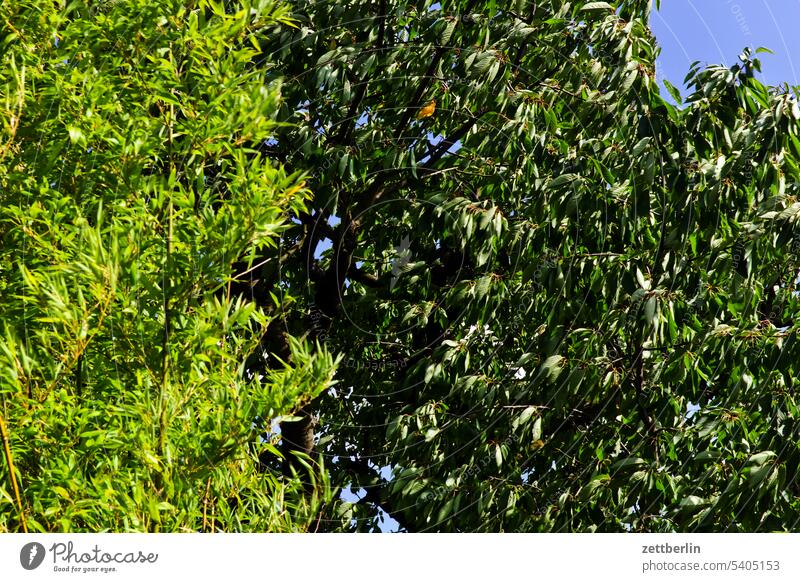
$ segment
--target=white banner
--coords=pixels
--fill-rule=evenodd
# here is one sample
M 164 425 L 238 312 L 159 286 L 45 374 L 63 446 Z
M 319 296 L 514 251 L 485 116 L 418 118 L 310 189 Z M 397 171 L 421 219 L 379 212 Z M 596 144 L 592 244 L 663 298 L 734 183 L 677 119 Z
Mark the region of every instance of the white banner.
M 222 582 L 318 579 L 322 582 L 371 582 L 453 580 L 489 582 L 505 576 L 514 576 L 513 580 L 604 580 L 623 582 L 632 580 L 779 581 L 800 579 L 800 534 L 464 534 L 458 535 L 424 534 L 310 534 L 306 535 L 250 534 L 1 534 L 0 539 L 0 581 L 80 580 L 96 579 L 120 581 L 163 580 L 213 580 Z

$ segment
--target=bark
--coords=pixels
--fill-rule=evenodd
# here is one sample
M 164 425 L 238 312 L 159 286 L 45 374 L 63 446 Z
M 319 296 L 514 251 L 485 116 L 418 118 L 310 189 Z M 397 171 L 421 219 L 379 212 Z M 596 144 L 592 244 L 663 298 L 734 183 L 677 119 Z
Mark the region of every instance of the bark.
M 301 420 L 281 423 L 282 453 L 284 457 L 283 470 L 289 476 L 293 470 L 299 473 L 303 468 L 296 453 L 312 456 L 313 451 L 315 422 L 314 417 L 307 406 L 296 412 L 294 416 L 300 416 Z

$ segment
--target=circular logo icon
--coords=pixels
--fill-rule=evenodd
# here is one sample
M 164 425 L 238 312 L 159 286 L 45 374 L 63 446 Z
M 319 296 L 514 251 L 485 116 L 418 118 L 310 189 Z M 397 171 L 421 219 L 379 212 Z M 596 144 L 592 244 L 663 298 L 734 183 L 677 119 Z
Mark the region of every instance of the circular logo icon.
M 23 568 L 27 570 L 33 570 L 40 566 L 45 557 L 45 549 L 43 545 L 37 542 L 31 542 L 24 545 L 20 552 L 20 562 Z

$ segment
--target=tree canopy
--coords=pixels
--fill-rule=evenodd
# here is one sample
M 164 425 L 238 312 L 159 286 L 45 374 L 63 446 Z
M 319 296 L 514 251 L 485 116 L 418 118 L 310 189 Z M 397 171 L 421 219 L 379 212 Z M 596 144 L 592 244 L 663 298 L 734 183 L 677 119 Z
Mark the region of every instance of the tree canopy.
M 283 239 L 286 249 L 301 248 L 282 263 L 283 279 L 300 297 L 284 315 L 297 333 L 313 319 L 312 334 L 345 358 L 337 371 L 336 392 L 316 400 L 322 446 L 335 482 L 365 488 L 360 500 L 341 509 L 362 529 L 374 529 L 378 506 L 410 531 L 652 531 L 792 529 L 798 509 L 795 383 L 796 238 L 799 107 L 789 91 L 764 87 L 756 78 L 760 63 L 749 50 L 733 68 L 694 66 L 686 80 L 691 94 L 665 99 L 655 79 L 656 43 L 648 27 L 649 2 L 550 2 L 297 2 L 293 8 L 299 27 L 272 36 L 270 50 L 285 81 L 281 118 L 290 123 L 276 131 L 271 155 L 311 176 L 309 210 Z
M 13 466 L 16 478 L 0 481 L 0 530 L 63 531 L 296 530 L 310 527 L 331 490 L 322 484 L 307 494 L 298 480 L 281 479 L 261 469 L 257 459 L 275 445 L 259 435 L 273 418 L 289 413 L 330 385 L 334 357 L 298 338 L 291 339 L 291 358 L 258 373 L 245 365 L 279 305 L 258 305 L 232 293 L 236 265 L 276 246 L 289 214 L 301 211 L 308 193 L 301 179 L 252 149 L 275 129 L 281 86 L 251 64 L 260 55 L 256 40 L 277 23 L 290 23 L 286 7 L 271 2 L 241 3 L 234 12 L 215 2 L 124 0 L 111 3 L 60 3 L 12 0 L 0 3 L 0 21 L 5 23 L 0 43 L 3 138 L 0 148 L 0 235 L 3 241 L 0 370 L 5 467 Z
M 376 530 L 387 512 L 406 531 L 791 531 L 800 517 L 796 402 L 797 312 L 800 114 L 793 90 L 761 84 L 757 54 L 746 49 L 735 67 L 694 65 L 686 77 L 687 95 L 656 79 L 657 44 L 648 26 L 650 1 L 296 0 L 288 7 L 267 1 L 73 2 L 67 8 L 27 1 L 0 2 L 4 139 L 0 147 L 3 244 L 0 367 L 6 467 L 13 461 L 16 478 L 0 482 L 0 528 L 55 530 Z

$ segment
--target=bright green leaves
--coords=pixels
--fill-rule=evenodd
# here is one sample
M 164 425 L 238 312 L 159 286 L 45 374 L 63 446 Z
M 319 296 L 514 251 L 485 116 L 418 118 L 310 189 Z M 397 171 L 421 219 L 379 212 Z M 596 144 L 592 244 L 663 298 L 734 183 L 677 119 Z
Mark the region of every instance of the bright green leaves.
M 301 481 L 276 474 L 279 461 L 269 421 L 291 413 L 332 385 L 336 361 L 326 347 L 287 334 L 285 351 L 261 342 L 277 320 L 274 312 L 292 301 L 289 293 L 255 295 L 247 283 L 277 271 L 277 257 L 264 261 L 263 254 L 275 250 L 291 216 L 304 210 L 308 194 L 301 174 L 288 172 L 259 152 L 275 131 L 281 86 L 270 74 L 260 47 L 265 33 L 289 22 L 286 6 L 267 1 L 238 3 L 203 1 L 188 9 L 184 2 L 123 0 L 88 10 L 67 10 L 37 2 L 0 2 L 0 21 L 24 34 L 4 37 L 0 90 L 8 131 L 0 148 L 1 233 L 7 264 L 0 271 L 3 294 L 0 312 L 5 325 L 0 343 L 0 391 L 32 531 L 90 531 L 303 530 L 316 517 L 320 501 L 331 494 L 323 473 L 311 477 L 318 483 L 311 495 L 301 494 Z M 20 528 L 3 492 L 0 496 L 0 532 Z

